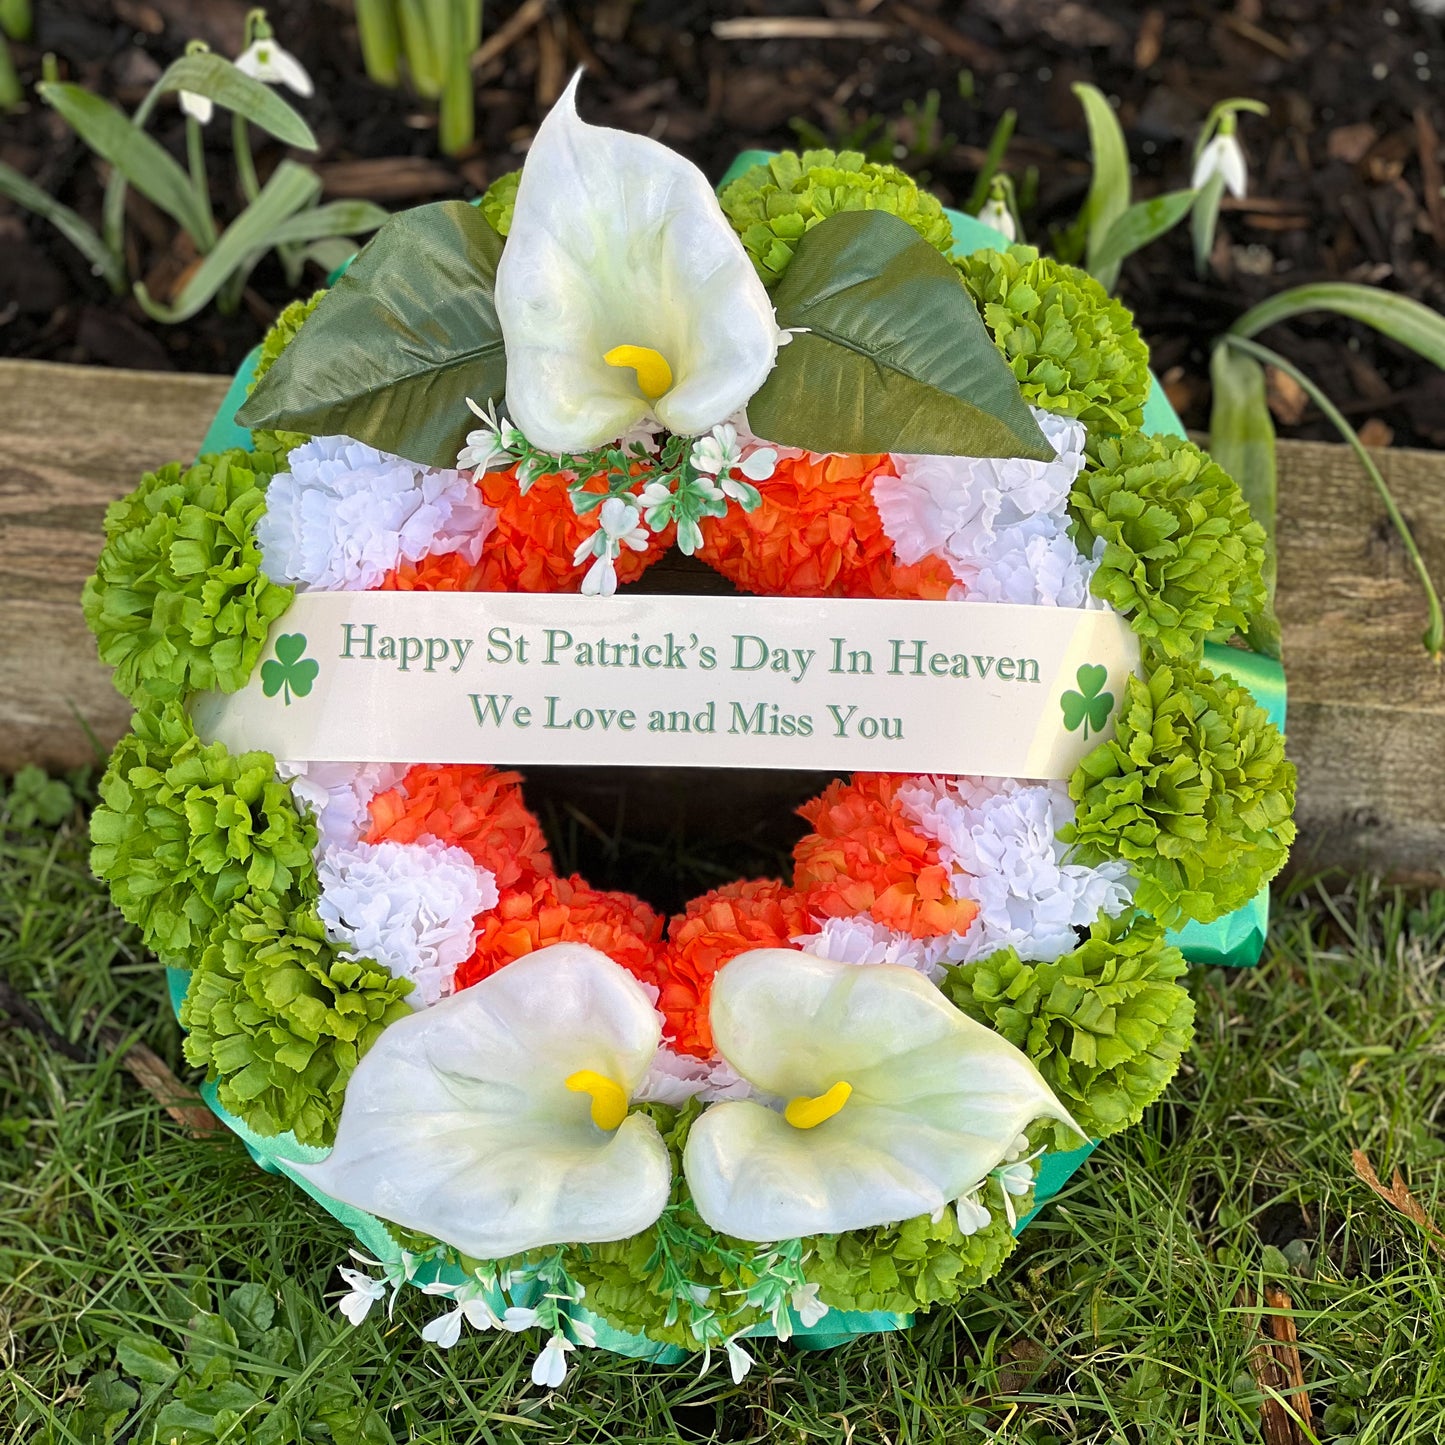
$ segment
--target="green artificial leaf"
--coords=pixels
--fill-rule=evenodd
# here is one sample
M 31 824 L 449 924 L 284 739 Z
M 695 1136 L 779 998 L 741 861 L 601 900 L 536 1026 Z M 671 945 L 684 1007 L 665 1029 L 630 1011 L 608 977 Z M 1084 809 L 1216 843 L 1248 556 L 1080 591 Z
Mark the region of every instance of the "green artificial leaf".
M 1266 589 L 1265 613 L 1251 621 L 1246 636 L 1252 649 L 1279 661 L 1281 654 L 1281 628 L 1274 609 L 1277 569 L 1276 510 L 1277 489 L 1275 431 L 1267 403 L 1265 374 L 1260 363 L 1225 344 L 1218 344 L 1211 357 L 1212 405 L 1210 423 L 1210 449 L 1215 460 L 1237 482 L 1252 514 L 1266 533 L 1266 552 L 1262 573 Z
M 1130 170 L 1126 140 L 1117 118 L 1105 95 L 1090 83 L 1077 83 L 1071 88 L 1084 110 L 1089 133 L 1093 162 L 1092 181 L 1080 218 L 1087 231 L 1088 270 L 1097 274 L 1096 256 L 1111 228 L 1129 207 L 1131 192 Z
M 50 222 L 89 262 L 95 274 L 102 276 L 113 291 L 119 294 L 124 292 L 126 281 L 123 263 L 106 245 L 99 234 L 75 212 L 61 203 L 9 166 L 0 163 L 0 193 Z
M 331 289 L 296 338 L 258 384 L 236 418 L 242 426 L 316 434 L 344 434 L 422 464 L 451 467 L 473 421 L 465 400 L 500 401 L 505 393 L 505 359 L 500 325 L 492 302 L 502 241 L 477 208 L 459 200 L 422 206 L 390 218 Z
M 205 96 L 232 113 L 240 115 L 285 144 L 309 150 L 318 149 L 317 139 L 301 115 L 270 86 L 246 74 L 221 56 L 204 51 L 183 55 L 168 67 L 155 88 L 156 95 L 185 90 Z
M 773 295 L 780 327 L 803 328 L 779 352 L 776 367 L 747 405 L 751 426 L 774 442 L 821 452 L 890 452 L 1052 459 L 1052 453 L 954 268 L 903 220 L 879 210 L 837 213 L 804 234 Z
M 1436 366 L 1445 369 L 1445 317 L 1409 297 L 1358 284 L 1341 282 L 1311 284 L 1289 289 L 1251 308 L 1232 325 L 1229 334 L 1249 338 L 1281 321 L 1314 310 L 1325 310 L 1366 324 L 1415 351 Z
M 321 180 L 309 169 L 288 160 L 282 161 L 257 197 L 227 228 L 215 246 L 187 280 L 174 305 L 169 306 L 153 301 L 143 283 L 137 282 L 133 290 L 140 305 L 153 319 L 173 324 L 187 319 L 201 310 L 229 280 L 247 276 L 267 250 L 278 243 L 276 233 L 286 220 L 315 199 L 321 190 Z
M 1179 190 L 1134 204 L 1117 217 L 1090 256 L 1090 270 L 1107 290 L 1114 288 L 1123 261 L 1171 229 L 1182 220 L 1194 204 L 1197 192 L 1191 190 Z
M 126 1374 L 145 1383 L 163 1385 L 169 1384 L 179 1373 L 180 1365 L 170 1350 L 157 1339 L 136 1335 L 121 1339 L 116 1346 L 116 1363 Z
M 213 223 L 184 170 L 157 142 L 137 127 L 115 106 L 77 85 L 57 82 L 41 82 L 36 91 L 74 129 L 81 140 L 119 172 L 134 187 L 181 225 L 204 253 L 215 241 Z

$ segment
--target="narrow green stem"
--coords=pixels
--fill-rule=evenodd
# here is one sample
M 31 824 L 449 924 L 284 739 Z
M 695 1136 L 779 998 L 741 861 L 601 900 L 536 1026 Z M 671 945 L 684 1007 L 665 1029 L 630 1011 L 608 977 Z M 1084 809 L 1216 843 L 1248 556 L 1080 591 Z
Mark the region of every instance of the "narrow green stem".
M 232 116 L 232 132 L 235 163 L 243 194 L 248 203 L 255 200 L 260 188 L 257 177 L 250 143 L 247 121 L 241 114 L 237 113 Z
M 1432 660 L 1439 666 L 1445 647 L 1445 612 L 1426 564 L 1420 553 L 1410 528 L 1377 466 L 1351 424 L 1312 380 L 1284 357 L 1252 340 L 1233 334 L 1225 334 L 1225 343 L 1265 364 L 1275 367 L 1296 382 L 1351 447 L 1378 493 L 1391 522 L 1401 539 L 1426 593 L 1429 615 L 1424 645 Z
M 207 231 L 214 238 L 215 226 L 205 165 L 203 127 L 194 117 L 187 115 L 185 120 L 187 153 L 189 174 L 198 202 L 207 222 Z
M 1018 113 L 1010 108 L 1004 112 L 991 137 L 984 164 L 978 175 L 972 192 L 964 209 L 969 215 L 977 215 L 987 199 L 992 180 L 999 168 L 1015 128 Z

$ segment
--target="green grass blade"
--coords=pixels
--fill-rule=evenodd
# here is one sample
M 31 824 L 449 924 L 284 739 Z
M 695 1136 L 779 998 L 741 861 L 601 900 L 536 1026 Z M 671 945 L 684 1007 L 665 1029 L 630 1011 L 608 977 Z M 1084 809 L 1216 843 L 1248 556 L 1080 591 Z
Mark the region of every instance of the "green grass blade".
M 1191 231 L 1197 275 L 1202 279 L 1207 273 L 1214 242 L 1225 183 L 1223 176 L 1216 171 L 1199 191 L 1191 216 Z
M 32 31 L 32 14 L 30 0 L 0 0 L 0 31 L 13 40 L 24 41 L 29 39 Z
M 1267 403 L 1264 371 L 1259 362 L 1221 343 L 1215 347 L 1211 360 L 1212 402 L 1209 445 L 1212 456 L 1238 483 L 1253 515 L 1266 532 L 1267 544 L 1264 578 L 1267 592 L 1264 616 L 1252 619 L 1246 636 L 1252 648 L 1278 660 L 1281 652 L 1280 626 L 1275 611 L 1277 568 L 1277 477 L 1275 431 Z
M 181 322 L 198 313 L 228 282 L 235 286 L 233 278 L 249 271 L 263 254 L 275 244 L 279 227 L 320 193 L 321 182 L 309 169 L 290 161 L 283 161 L 253 203 L 225 230 L 214 248 L 188 280 L 173 305 L 167 306 L 152 300 L 143 283 L 137 282 L 134 289 L 138 301 L 149 316 L 167 323 Z
M 431 7 L 423 0 L 398 0 L 398 15 L 403 47 L 413 85 L 420 97 L 437 100 L 444 88 L 446 76 L 444 55 L 445 29 L 438 33 L 433 31 Z
M 976 216 L 987 200 L 991 183 L 1001 164 L 1017 123 L 1017 111 L 1010 108 L 1004 111 L 991 136 L 984 163 L 978 174 L 972 191 L 963 209 L 968 214 Z
M 389 213 L 373 203 L 359 200 L 343 200 L 301 211 L 278 225 L 272 232 L 271 245 L 314 242 L 325 238 L 346 237 L 375 230 L 389 218 Z M 349 246 L 347 254 L 356 247 Z
M 100 235 L 76 213 L 7 165 L 0 163 L 0 193 L 46 219 L 80 251 L 117 294 L 123 294 L 126 287 L 124 268 L 119 258 L 107 248 Z
M 0 32 L 0 111 L 9 111 L 20 105 L 23 100 L 23 92 L 10 51 L 9 44 L 3 32 Z
M 1112 290 L 1117 281 L 1119 270 L 1124 260 L 1170 230 L 1188 214 L 1198 194 L 1192 190 L 1180 190 L 1129 206 L 1114 222 L 1097 248 L 1090 247 L 1090 271 L 1106 289 Z
M 76 84 L 45 82 L 36 87 L 43 100 L 54 108 L 88 146 L 125 176 L 126 180 L 185 229 L 203 253 L 215 244 L 214 230 L 198 202 L 185 170 L 164 150 L 113 105 Z
M 464 6 L 455 0 L 443 0 L 440 6 L 433 0 L 432 7 L 434 23 L 451 26 L 451 34 L 445 49 L 446 74 L 439 107 L 439 146 L 446 155 L 459 155 L 472 144 L 474 137 L 474 82 L 470 66 L 469 17 Z
M 355 14 L 365 70 L 369 78 L 376 83 L 394 89 L 400 80 L 398 64 L 401 45 L 395 0 L 355 0 Z
M 1125 137 L 1113 110 L 1104 94 L 1091 84 L 1078 83 L 1071 88 L 1085 110 L 1093 159 L 1093 174 L 1090 188 L 1081 216 L 1087 229 L 1087 253 L 1092 271 L 1094 257 L 1112 226 L 1129 207 L 1131 192 L 1130 170 Z
M 1352 426 L 1313 381 L 1284 357 L 1245 337 L 1226 332 L 1223 343 L 1268 365 L 1274 366 L 1297 382 L 1354 451 L 1381 499 L 1391 522 L 1401 539 L 1426 594 L 1429 615 L 1423 646 L 1438 665 L 1445 649 L 1445 616 L 1435 585 L 1410 528 L 1377 466 Z
M 221 56 L 199 52 L 181 57 L 168 67 L 155 88 L 158 95 L 185 90 L 206 96 L 218 105 L 246 119 L 285 144 L 315 151 L 319 145 L 312 131 L 300 114 L 271 87 L 245 74 Z
M 1309 284 L 1284 291 L 1247 311 L 1230 327 L 1231 336 L 1252 337 L 1271 326 L 1309 311 L 1324 310 L 1364 323 L 1413 350 L 1438 367 L 1445 368 L 1445 317 L 1409 297 L 1358 284 L 1341 282 Z

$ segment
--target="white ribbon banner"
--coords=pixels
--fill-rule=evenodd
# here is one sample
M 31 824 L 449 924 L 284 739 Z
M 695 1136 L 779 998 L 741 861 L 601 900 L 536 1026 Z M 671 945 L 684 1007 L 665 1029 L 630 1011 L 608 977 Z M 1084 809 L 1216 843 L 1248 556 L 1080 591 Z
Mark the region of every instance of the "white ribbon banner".
M 260 665 L 244 690 L 231 695 L 208 694 L 192 703 L 199 732 L 235 751 L 260 748 L 291 761 L 417 761 L 895 771 L 1066 779 L 1082 756 L 1112 733 L 1112 713 L 1140 659 L 1135 635 L 1113 612 L 997 604 L 660 595 L 595 599 L 569 595 L 355 592 L 301 594 L 272 630 Z

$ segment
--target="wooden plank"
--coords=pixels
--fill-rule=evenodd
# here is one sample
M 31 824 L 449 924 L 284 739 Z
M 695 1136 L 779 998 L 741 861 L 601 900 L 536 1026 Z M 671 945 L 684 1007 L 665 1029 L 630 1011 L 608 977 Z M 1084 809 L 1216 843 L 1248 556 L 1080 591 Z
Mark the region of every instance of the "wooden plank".
M 1445 881 L 1445 676 L 1422 652 L 1424 609 L 1417 581 L 1372 491 L 1344 447 L 1285 441 L 1280 448 L 1280 604 L 1290 684 L 1290 749 L 1301 773 L 1299 869 L 1368 866 L 1404 881 Z M 124 731 L 129 709 L 110 687 L 78 610 L 78 594 L 99 550 L 104 505 L 129 490 L 142 471 L 193 454 L 227 386 L 226 378 L 117 371 L 26 362 L 0 364 L 0 769 L 32 761 L 59 768 L 88 762 Z M 1438 577 L 1445 575 L 1445 458 L 1433 453 L 1390 449 L 1376 455 Z M 654 567 L 644 584 L 649 591 L 726 589 L 720 579 L 680 557 Z M 748 792 L 790 807 L 799 780 L 781 776 Z M 694 815 L 700 790 L 688 787 Z

